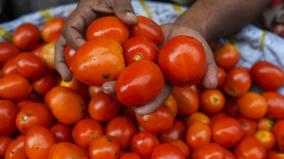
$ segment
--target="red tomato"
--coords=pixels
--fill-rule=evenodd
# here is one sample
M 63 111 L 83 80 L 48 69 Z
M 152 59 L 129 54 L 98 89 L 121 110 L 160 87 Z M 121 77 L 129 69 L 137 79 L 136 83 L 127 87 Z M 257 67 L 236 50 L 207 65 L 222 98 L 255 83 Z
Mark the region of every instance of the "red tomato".
M 163 142 L 172 142 L 176 140 L 183 140 L 185 136 L 186 127 L 185 127 L 184 123 L 183 123 L 179 120 L 175 120 L 171 128 L 168 129 L 158 134 L 160 136 L 158 136 L 160 141 Z
M 239 120 L 241 124 L 243 131 L 245 135 L 254 135 L 257 129 L 257 125 L 255 121 L 250 119 L 244 118 L 239 118 Z
M 72 59 L 76 52 L 73 48 L 72 50 L 72 47 L 68 44 L 67 44 L 64 51 L 64 58 L 68 66 L 72 65 L 71 64 Z
M 201 102 L 200 107 L 201 105 L 201 110 L 205 113 L 210 114 L 214 114 L 220 112 L 223 108 L 225 104 L 225 97 L 221 91 L 216 89 L 210 89 L 203 91 L 201 95 Z
M 16 126 L 15 122 L 18 111 L 18 110 L 17 106 L 13 103 L 7 100 L 0 100 L 0 132 L 0 136 L 9 136 L 16 132 Z
M 230 148 L 234 146 L 239 143 L 242 139 L 244 135 L 244 133 L 241 126 L 241 123 L 237 120 L 233 118 L 229 117 L 221 117 L 213 121 L 212 122 L 211 126 L 212 132 L 212 138 L 214 142 L 226 148 Z
M 258 130 L 264 130 L 271 131 L 274 124 L 274 121 L 271 119 L 267 118 L 263 118 L 259 120 L 258 120 L 257 124 L 258 128 Z
M 31 128 L 36 125 L 40 126 L 49 127 L 50 127 L 53 121 L 53 118 L 50 112 L 47 107 L 47 106 L 41 103 L 29 102 L 31 103 L 24 104 L 17 115 L 16 122 L 17 127 L 20 132 L 25 133 Z
M 230 44 L 226 44 L 217 50 L 218 51 L 214 54 L 215 56 L 215 60 L 218 66 L 227 70 L 233 68 L 238 62 L 240 58 L 240 55 L 238 50 L 234 45 Z
M 193 151 L 192 159 L 225 159 L 225 153 L 223 148 L 217 144 L 213 143 L 209 143 L 207 144 L 202 146 L 194 150 Z
M 210 143 L 211 137 L 211 131 L 209 125 L 196 121 L 196 122 L 191 123 L 188 127 L 186 134 L 186 141 L 190 148 L 197 148 L 199 147 L 207 144 Z
M 280 152 L 284 152 L 284 120 L 278 120 L 275 125 L 274 125 L 272 130 L 276 140 L 278 146 L 278 150 L 279 148 Z
M 119 155 L 120 151 L 120 149 L 119 142 L 110 136 L 100 136 L 91 142 L 89 148 L 89 155 L 90 159 L 117 159 Z
M 95 120 L 91 119 L 84 119 L 80 121 L 74 126 L 74 127 L 72 131 L 72 135 L 74 142 L 75 143 L 85 149 L 87 149 L 91 141 L 98 137 L 103 135 L 103 129 L 99 122 Z
M 211 122 L 209 117 L 205 114 L 201 112 L 194 112 L 196 113 L 192 113 L 188 118 L 186 122 L 187 124 L 187 126 L 191 125 L 192 123 L 198 121 L 196 122 L 200 122 L 204 124 L 208 124 L 208 126 Z
M 150 60 L 154 62 L 157 62 L 158 58 L 158 48 L 156 44 L 147 38 L 143 36 L 136 36 L 129 39 L 125 42 L 123 46 L 124 50 L 124 56 L 125 60 L 128 65 L 134 62 L 141 60 Z
M 236 159 L 232 152 L 230 150 L 224 149 L 222 150 L 224 150 L 225 158 L 226 159 Z
M 218 83 L 217 88 L 220 89 L 222 88 L 225 81 L 226 75 L 226 73 L 224 69 L 219 67 L 218 68 L 218 73 L 217 71 L 218 75 L 217 73 L 218 81 Z
M 70 133 L 72 133 L 70 128 L 69 126 L 64 124 L 59 124 L 59 123 L 57 124 L 52 126 L 50 129 L 53 133 L 56 138 L 57 142 L 70 142 L 72 139 L 72 134 Z
M 268 159 L 284 159 L 284 153 L 282 153 L 274 151 L 270 151 L 268 154 Z
M 234 117 L 236 118 L 240 116 L 240 112 L 239 111 L 237 102 L 237 98 L 226 98 L 225 104 L 224 111 L 228 116 Z
M 43 44 L 39 44 L 36 48 L 33 49 L 30 53 L 38 57 L 40 57 L 40 53 L 44 45 Z
M 165 158 L 172 159 L 185 159 L 185 156 L 181 150 L 175 146 L 174 145 L 165 143 L 166 144 L 161 144 L 155 147 L 151 156 L 151 159 L 167 159 Z
M 0 66 L 2 66 L 8 61 L 20 53 L 20 51 L 14 44 L 7 42 L 0 42 Z
M 57 144 L 54 144 L 51 148 L 49 152 L 48 159 L 69 159 L 73 158 L 80 159 L 88 159 L 88 156 L 86 152 L 78 146 L 71 143 L 65 142 L 61 142 Z
M 23 135 L 21 135 L 11 141 L 8 146 L 5 153 L 5 159 L 28 159 L 27 155 L 26 154 L 24 144 L 25 146 L 25 136 Z
M 206 59 L 205 51 L 201 43 L 197 40 L 195 38 L 181 35 L 179 35 L 169 40 L 162 48 L 159 55 L 159 64 L 166 78 L 171 84 L 179 86 L 198 83 L 201 81 L 205 73 L 207 64 Z
M 270 150 L 274 148 L 276 144 L 275 138 L 272 132 L 265 130 L 258 130 L 255 134 L 255 138 L 268 150 Z
M 95 95 L 102 92 L 102 87 L 98 86 L 89 86 L 88 90 L 89 94 L 89 95 L 91 98 Z
M 73 57 L 71 63 L 71 69 L 75 77 L 81 81 L 90 85 L 101 85 L 105 82 L 115 80 L 124 68 L 124 61 L 120 44 L 115 41 L 108 39 L 95 39 L 97 40 L 90 41 L 86 43 L 78 49 L 76 53 Z
M 265 148 L 255 137 L 251 136 L 246 136 L 235 149 L 236 158 L 241 159 L 265 159 L 267 154 Z
M 11 74 L 17 74 L 16 65 L 17 67 L 17 58 L 15 57 L 13 58 L 12 58 L 6 62 L 2 68 L 2 76 L 4 77 Z
M 116 41 L 122 44 L 128 39 L 129 33 L 128 29 L 124 23 L 118 18 L 113 16 L 106 16 L 97 19 L 90 24 L 86 32 L 86 37 L 88 41 L 94 40 L 95 39 L 102 38 L 111 39 Z
M 39 54 L 39 56 L 44 62 L 50 70 L 54 70 L 55 68 L 54 60 L 55 58 L 55 42 L 52 42 L 45 44 L 42 48 Z
M 41 33 L 42 36 L 46 43 L 47 42 L 53 42 L 57 40 L 60 36 L 64 26 L 64 19 L 60 17 L 56 17 L 58 18 L 54 18 L 50 19 L 43 25 Z
M 32 84 L 34 91 L 40 95 L 44 95 L 55 86 L 56 86 L 57 82 L 57 80 L 54 75 L 49 72 L 46 72 L 45 75 L 44 75 L 40 78 L 34 81 L 33 82 Z
M 39 43 L 40 39 L 40 32 L 38 28 L 38 27 L 33 24 L 29 23 L 24 23 L 20 25 L 16 28 L 16 29 L 13 35 L 13 41 L 15 44 L 16 45 L 23 50 L 31 50 L 36 47 Z
M 101 92 L 94 95 L 91 100 L 88 107 L 89 113 L 92 118 L 99 121 L 104 122 L 112 120 L 118 113 L 120 109 L 120 104 L 117 100 L 117 99 L 110 95 Z
M 73 124 L 77 122 L 83 117 L 84 113 L 85 106 L 83 98 L 78 94 L 69 88 L 60 86 L 58 86 L 53 88 L 47 93 L 45 97 L 45 101 L 56 119 L 65 124 Z
M 175 146 L 181 150 L 182 151 L 186 158 L 188 158 L 190 154 L 190 150 L 186 143 L 182 140 L 176 140 L 170 143 L 171 144 Z
M 131 141 L 131 149 L 134 153 L 135 152 L 140 155 L 143 159 L 147 158 L 151 158 L 150 157 L 154 148 L 158 145 L 159 145 L 159 141 L 155 135 L 152 132 L 148 131 L 142 131 L 137 133 L 133 136 L 133 137 Z
M 268 106 L 268 108 L 267 115 L 271 118 L 275 119 L 279 119 L 284 118 L 284 96 L 276 92 L 265 92 L 262 94 L 265 99 L 266 99 Z
M 227 73 L 223 87 L 225 92 L 229 95 L 235 97 L 241 96 L 249 90 L 251 86 L 251 79 L 248 70 L 244 68 L 237 67 L 232 69 Z
M 264 61 L 259 61 L 253 65 L 250 72 L 252 78 L 256 83 L 258 85 L 266 90 L 275 90 L 281 87 L 282 86 L 284 86 L 284 72 L 277 66 L 268 62 Z
M 12 75 L 8 75 L 1 79 L 0 80 L 0 97 L 4 99 L 6 99 L 18 101 L 28 98 L 31 94 L 32 90 L 32 88 L 28 80 L 20 76 L 15 74 L 10 74 Z
M 138 61 L 134 63 L 133 63 L 123 70 L 119 76 L 116 82 L 116 95 L 119 101 L 123 104 L 127 106 L 140 106 L 145 104 L 149 102 L 159 95 L 163 88 L 165 84 L 164 78 L 162 73 L 158 66 L 154 63 L 150 61 L 146 60 L 141 60 L 143 61 Z
M 128 152 L 130 153 L 126 153 L 122 155 L 119 159 L 142 159 L 137 153 L 133 152 Z
M 9 144 L 12 140 L 12 138 L 8 137 L 0 137 L 0 158 L 4 158 L 5 154 L 5 152 Z

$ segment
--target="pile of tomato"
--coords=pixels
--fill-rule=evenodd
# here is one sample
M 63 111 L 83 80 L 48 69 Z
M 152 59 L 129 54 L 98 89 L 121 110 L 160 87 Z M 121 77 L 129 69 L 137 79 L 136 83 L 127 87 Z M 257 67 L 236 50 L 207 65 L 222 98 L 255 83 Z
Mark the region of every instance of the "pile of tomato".
M 0 91 L 0 158 L 9 159 L 166 159 L 284 159 L 284 97 L 276 91 L 284 85 L 284 73 L 282 69 L 273 64 L 263 61 L 256 62 L 250 69 L 236 66 L 240 58 L 239 50 L 232 44 L 225 44 L 213 50 L 218 69 L 218 86 L 214 89 L 206 89 L 201 85 L 207 70 L 206 54 L 203 46 L 196 38 L 180 35 L 166 41 L 161 27 L 149 18 L 138 16 L 138 23 L 131 26 L 126 25 L 116 17 L 108 16 L 97 19 L 90 24 L 86 31 L 86 38 L 87 42 L 75 51 L 67 44 L 64 54 L 64 58 L 74 77 L 71 81 L 63 81 L 55 70 L 54 60 L 55 52 L 55 43 L 61 34 L 64 23 L 63 18 L 54 18 L 47 21 L 41 29 L 30 23 L 21 24 L 14 32 L 11 42 L 0 42 L 0 64 L 1 68 Z M 155 100 L 159 100 L 159 96 L 170 89 L 170 93 L 160 106 L 146 108 L 147 114 L 135 111 Z M 262 91 L 252 91 L 253 85 L 257 85 Z

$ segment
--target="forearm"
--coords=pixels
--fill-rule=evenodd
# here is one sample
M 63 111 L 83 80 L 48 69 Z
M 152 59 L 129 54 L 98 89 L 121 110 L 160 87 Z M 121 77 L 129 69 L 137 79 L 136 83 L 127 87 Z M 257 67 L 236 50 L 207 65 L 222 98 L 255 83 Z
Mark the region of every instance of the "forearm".
M 210 40 L 226 35 L 233 33 L 237 31 L 242 27 L 247 24 L 253 21 L 257 16 L 261 14 L 264 9 L 268 6 L 270 0 L 198 0 L 195 4 L 178 19 L 176 23 L 179 25 L 187 26 L 197 30 L 200 34 L 204 36 L 206 40 Z

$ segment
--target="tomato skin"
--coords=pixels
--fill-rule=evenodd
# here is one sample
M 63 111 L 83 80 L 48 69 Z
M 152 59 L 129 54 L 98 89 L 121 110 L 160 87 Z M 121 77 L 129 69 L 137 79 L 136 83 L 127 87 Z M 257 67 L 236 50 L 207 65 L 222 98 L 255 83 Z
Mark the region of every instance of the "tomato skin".
M 222 149 L 224 150 L 225 158 L 226 159 L 236 159 L 232 152 L 227 149 Z
M 0 100 L 0 132 L 0 136 L 9 136 L 16 132 L 16 127 L 15 122 L 18 111 L 18 109 L 16 105 L 10 101 L 6 100 Z
M 277 66 L 268 62 L 264 61 L 259 61 L 252 66 L 250 73 L 252 78 L 256 83 L 258 85 L 262 88 L 266 90 L 272 90 L 272 91 L 276 90 L 282 86 L 284 85 L 284 72 Z
M 55 65 L 54 61 L 55 57 L 55 42 L 51 42 L 46 44 L 45 44 L 40 51 L 39 56 L 44 62 L 47 66 L 49 70 L 53 70 L 55 69 Z
M 74 142 L 75 143 L 85 149 L 87 149 L 91 141 L 98 137 L 103 135 L 103 129 L 99 122 L 95 120 L 91 119 L 82 119 L 84 120 L 80 120 L 74 127 L 72 131 L 72 135 Z
M 255 121 L 247 118 L 241 117 L 243 118 L 239 118 L 239 120 L 241 124 L 243 131 L 245 135 L 254 135 L 257 130 L 257 125 Z
M 20 51 L 14 44 L 7 42 L 0 42 L 0 66 L 2 66 L 8 61 L 19 54 L 20 52 Z
M 274 148 L 276 144 L 275 138 L 272 132 L 265 130 L 258 130 L 255 134 L 255 138 L 268 150 L 270 150 Z
M 282 153 L 274 151 L 269 151 L 268 155 L 268 159 L 283 159 L 284 157 L 284 153 Z
M 184 124 L 185 123 L 183 123 L 179 120 L 175 120 L 171 128 L 168 129 L 158 134 L 159 140 L 162 142 L 172 142 L 176 140 L 183 140 L 185 136 L 186 128 Z
M 64 51 L 64 58 L 68 66 L 72 65 L 71 64 L 72 59 L 76 52 L 74 49 L 72 49 L 71 45 L 67 44 Z
M 13 41 L 20 49 L 25 50 L 31 50 L 36 47 L 39 43 L 40 39 L 40 32 L 37 26 L 33 24 L 29 23 L 24 23 L 17 27 L 13 35 Z
M 238 117 L 240 116 L 240 112 L 239 111 L 237 102 L 237 98 L 229 98 L 227 97 L 225 102 L 225 106 L 223 110 L 226 114 L 226 115 L 237 118 Z
M 207 144 L 210 143 L 211 138 L 212 134 L 209 125 L 196 121 L 197 122 L 193 122 L 190 126 L 189 124 L 186 134 L 186 141 L 190 148 L 197 148 Z
M 167 80 L 173 85 L 178 86 L 182 86 L 186 85 L 199 83 L 202 79 L 205 73 L 207 65 L 206 62 L 206 58 L 205 51 L 201 43 L 197 40 L 195 38 L 181 35 L 180 35 L 171 39 L 161 48 L 159 56 L 159 64 Z
M 226 76 L 227 74 L 223 68 L 220 67 L 219 66 L 217 71 L 219 72 L 217 72 L 218 82 L 217 88 L 220 89 L 222 88 L 225 81 Z
M 244 158 L 253 159 L 265 159 L 267 154 L 265 147 L 263 146 L 262 145 L 255 137 L 251 136 L 246 136 L 235 149 L 235 152 L 236 158 L 240 159 Z
M 248 70 L 244 68 L 238 67 L 228 70 L 223 87 L 224 91 L 229 95 L 234 97 L 238 97 L 242 95 L 248 91 L 250 89 L 251 85 L 251 79 Z
M 164 78 L 162 73 L 158 66 L 154 63 L 148 60 L 142 60 L 134 63 L 133 63 L 123 70 L 119 76 L 116 82 L 116 88 L 115 86 L 116 94 L 116 95 L 119 101 L 123 104 L 127 106 L 140 106 L 145 104 L 149 102 L 159 95 L 163 88 L 165 84 Z
M 258 128 L 258 130 L 264 130 L 271 131 L 273 127 L 274 123 L 275 122 L 271 119 L 267 118 L 263 118 L 259 120 L 258 120 L 257 124 Z
M 155 22 L 151 19 L 143 16 L 137 16 L 138 22 L 137 24 L 132 26 L 130 30 L 131 30 L 131 36 L 144 36 L 150 39 L 158 45 L 159 45 L 163 42 L 164 38 L 164 34 L 160 26 Z
M 204 124 L 208 124 L 208 126 L 211 122 L 209 117 L 205 114 L 201 112 L 194 112 L 196 113 L 192 113 L 188 118 L 186 122 L 187 126 L 188 126 L 197 121 L 198 122 L 200 122 Z
M 215 60 L 218 66 L 227 70 L 233 68 L 238 62 L 240 58 L 240 55 L 238 50 L 235 45 L 229 44 L 225 44 L 219 49 L 217 51 L 214 55 L 215 55 Z
M 62 159 L 73 158 L 84 159 L 88 159 L 88 155 L 87 154 L 83 149 L 76 145 L 71 143 L 65 142 L 61 142 L 56 144 L 55 144 L 51 147 L 48 155 L 48 159 Z
M 279 152 L 284 152 L 284 128 L 283 130 L 284 126 L 284 120 L 278 120 L 274 126 L 273 127 L 272 131 L 275 137 L 277 143 L 278 149 L 281 151 Z
M 223 108 L 225 104 L 225 97 L 221 91 L 216 89 L 209 89 L 204 91 L 203 91 L 201 95 L 201 110 L 206 113 L 209 114 L 214 114 L 220 112 Z
M 80 95 L 85 101 L 86 102 L 90 101 L 89 100 L 88 90 L 88 86 L 85 84 L 81 82 L 75 78 L 73 76 L 72 80 L 67 82 L 68 81 L 61 80 L 59 85 L 62 86 L 67 87 L 71 89 Z
M 185 157 L 189 157 L 190 153 L 190 150 L 186 143 L 182 140 L 176 140 L 170 143 L 171 144 L 175 146 L 181 150 L 185 156 Z
M 17 63 L 17 59 L 18 58 L 14 57 L 12 58 L 6 62 L 2 68 L 2 76 L 4 77 L 11 74 L 16 74 L 18 73 L 16 69 Z
M 180 150 L 175 146 L 174 145 L 165 143 L 166 144 L 161 144 L 155 147 L 151 156 L 151 159 L 164 159 L 168 158 L 168 159 L 172 158 L 179 159 L 185 159 L 185 156 L 181 150 Z
M 53 42 L 57 40 L 60 36 L 64 26 L 64 19 L 60 17 L 56 17 L 58 18 L 54 18 L 50 19 L 43 25 L 41 33 L 42 36 L 46 43 L 47 42 Z
M 284 96 L 276 92 L 265 92 L 261 95 L 266 99 L 268 105 L 268 109 L 267 114 L 270 118 L 275 119 L 280 119 L 284 118 Z
M 27 155 L 26 154 L 24 144 L 25 146 L 25 136 L 23 135 L 21 135 L 11 141 L 8 146 L 5 153 L 5 159 L 28 159 Z
M 225 159 L 225 154 L 224 150 L 220 145 L 213 143 L 209 143 L 207 144 L 202 146 L 194 150 L 193 151 L 192 159 L 206 159 L 204 158 L 209 159 Z
M 40 78 L 32 82 L 32 86 L 35 92 L 40 95 L 44 95 L 55 86 L 56 86 L 57 82 L 57 80 L 53 74 L 49 72 L 46 72 L 45 75 L 44 75 Z
M 2 137 L 4 136 L 0 137 L 0 158 L 4 158 L 5 152 L 9 144 L 12 140 L 12 138 L 8 137 Z
M 126 153 L 122 155 L 119 159 L 142 159 L 137 153 L 133 152 L 128 152 L 130 153 Z
M 39 44 L 36 48 L 33 49 L 30 53 L 38 57 L 40 57 L 40 53 L 43 47 L 43 44 Z
M 58 124 L 53 125 L 50 129 L 52 133 L 53 133 L 55 137 L 57 142 L 71 142 L 72 138 L 72 133 L 70 127 L 67 125 L 58 123 Z

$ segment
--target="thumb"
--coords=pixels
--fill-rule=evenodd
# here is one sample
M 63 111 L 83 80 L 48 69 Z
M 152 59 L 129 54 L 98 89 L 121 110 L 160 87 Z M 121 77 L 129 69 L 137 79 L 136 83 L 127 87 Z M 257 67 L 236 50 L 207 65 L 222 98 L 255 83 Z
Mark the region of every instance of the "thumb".
M 119 17 L 124 23 L 129 24 L 136 24 L 138 21 L 134 12 L 131 4 L 131 0 L 113 0 L 113 9 L 117 17 Z

